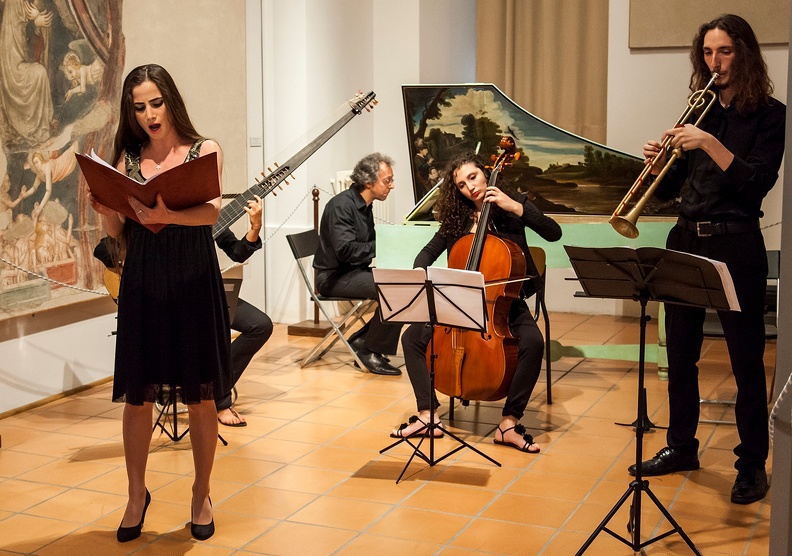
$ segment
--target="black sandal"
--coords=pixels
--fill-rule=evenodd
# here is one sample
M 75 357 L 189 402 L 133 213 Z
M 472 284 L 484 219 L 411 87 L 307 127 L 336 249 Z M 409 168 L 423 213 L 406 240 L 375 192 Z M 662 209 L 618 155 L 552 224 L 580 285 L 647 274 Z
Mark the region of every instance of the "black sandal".
M 224 423 L 218 416 L 218 422 L 222 425 L 230 427 L 243 427 L 247 426 L 247 422 L 242 420 L 241 416 L 231 407 L 227 408 L 234 417 L 240 421 L 237 423 Z
M 410 438 L 424 436 L 429 436 L 429 425 L 420 419 L 415 414 L 408 419 L 408 423 L 402 423 L 396 433 L 391 433 L 389 437 L 396 438 Z M 411 434 L 406 436 L 402 433 L 405 429 L 416 422 L 421 422 L 424 426 Z M 444 435 L 440 423 L 437 423 L 435 429 L 441 433 L 433 435 L 436 438 L 442 438 Z
M 501 434 L 501 438 L 505 438 L 505 433 L 513 429 L 518 434 L 520 434 L 525 442 L 522 447 L 519 446 L 507 441 L 494 439 L 494 443 L 500 445 L 506 445 L 514 448 L 522 452 L 529 453 L 539 453 L 540 449 L 533 451 L 529 448 L 535 443 L 532 435 L 528 434 L 525 427 L 519 423 L 513 427 L 508 428 L 504 431 L 498 425 L 497 429 Z

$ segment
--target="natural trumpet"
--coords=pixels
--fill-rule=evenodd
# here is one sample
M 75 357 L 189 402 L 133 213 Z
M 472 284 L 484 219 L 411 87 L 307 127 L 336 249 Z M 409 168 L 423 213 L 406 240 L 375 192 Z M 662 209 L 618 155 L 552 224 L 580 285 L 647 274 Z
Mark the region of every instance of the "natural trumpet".
M 674 148 L 671 155 L 667 160 L 664 166 L 651 185 L 643 194 L 626 216 L 620 215 L 630 201 L 642 187 L 644 181 L 654 168 L 658 156 L 653 157 L 646 165 L 614 212 L 609 221 L 615 230 L 623 236 L 634 239 L 639 235 L 636 223 L 647 202 L 677 158 L 681 156 L 680 148 Z M 700 109 L 706 104 L 693 125 L 697 128 L 717 98 L 717 94 L 711 89 L 720 74 L 714 73 L 705 87 L 692 93 L 688 99 L 688 105 L 677 121 L 674 127 L 683 127 L 696 111 Z M 661 144 L 661 152 L 668 149 L 672 136 L 667 136 Z

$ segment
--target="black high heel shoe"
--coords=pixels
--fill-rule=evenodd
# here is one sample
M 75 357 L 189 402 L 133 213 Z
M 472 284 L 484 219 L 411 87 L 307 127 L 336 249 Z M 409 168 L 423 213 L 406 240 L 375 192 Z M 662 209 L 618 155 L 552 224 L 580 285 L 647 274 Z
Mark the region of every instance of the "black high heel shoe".
M 196 524 L 193 522 L 192 505 L 191 506 L 191 532 L 192 536 L 198 540 L 204 541 L 212 537 L 215 531 L 215 527 L 213 518 L 209 524 L 201 525 Z M 212 505 L 211 498 L 209 498 L 210 508 Z
M 142 528 L 147 510 L 151 501 L 151 496 L 148 490 L 146 489 L 145 503 L 140 522 L 138 525 L 130 527 L 119 526 L 117 533 L 117 540 L 122 543 L 129 542 L 141 536 Z

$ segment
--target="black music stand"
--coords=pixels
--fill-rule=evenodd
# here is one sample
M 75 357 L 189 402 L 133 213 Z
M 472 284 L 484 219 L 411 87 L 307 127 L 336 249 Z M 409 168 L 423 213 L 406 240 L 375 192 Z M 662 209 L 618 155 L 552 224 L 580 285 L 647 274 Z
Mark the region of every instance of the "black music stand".
M 740 310 L 731 278 L 724 263 L 685 253 L 650 247 L 634 249 L 623 247 L 603 248 L 565 247 L 572 266 L 587 296 L 592 297 L 635 300 L 641 304 L 637 419 L 635 423 L 636 439 L 636 475 L 627 490 L 576 554 L 582 555 L 600 532 L 604 531 L 631 547 L 634 552 L 639 552 L 646 546 L 677 532 L 696 555 L 701 555 L 690 539 L 649 488 L 649 483 L 641 477 L 643 426 L 638 426 L 646 412 L 646 399 L 644 381 L 646 326 L 646 305 L 649 300 L 712 308 L 718 310 Z M 646 493 L 674 528 L 642 543 L 640 537 L 642 492 Z M 627 529 L 633 535 L 629 541 L 607 528 L 608 523 L 632 493 L 633 497 Z
M 487 316 L 483 277 L 480 273 L 461 270 L 429 267 L 428 272 L 420 268 L 409 270 L 395 270 L 373 269 L 381 315 L 383 322 L 413 323 L 446 326 L 485 333 Z M 411 440 L 415 437 L 403 437 L 381 450 L 381 454 L 404 442 L 413 447 L 413 452 L 396 481 L 400 482 L 413 459 L 417 456 L 432 467 L 465 447 L 471 450 L 499 467 L 502 465 L 444 427 L 443 432 L 459 444 L 440 458 L 435 458 L 434 443 L 435 439 L 434 432 L 440 425 L 434 422 L 435 407 L 435 368 L 434 335 L 430 341 L 430 422 L 415 433 L 426 430 L 415 445 Z M 421 446 L 428 436 L 429 456 L 421 450 Z
M 157 396 L 162 398 L 157 405 L 161 405 L 158 415 L 153 427 L 152 432 L 159 427 L 164 434 L 174 442 L 179 442 L 189 431 L 189 427 L 186 428 L 179 434 L 178 421 L 178 414 L 185 410 L 179 411 L 177 407 L 178 397 L 180 390 L 177 385 L 168 385 L 167 391 L 162 391 L 165 385 L 161 385 Z M 228 446 L 228 442 L 218 432 L 218 438 L 224 446 Z M 170 420 L 171 430 L 165 427 Z
M 178 395 L 178 387 L 175 385 L 168 385 L 165 391 L 166 385 L 160 385 L 158 393 L 159 403 L 162 406 L 153 427 L 152 432 L 159 427 L 163 433 L 170 438 L 171 441 L 178 442 L 188 433 L 189 427 L 179 434 L 178 427 L 178 411 L 177 407 Z M 165 425 L 169 420 L 171 423 L 171 431 Z

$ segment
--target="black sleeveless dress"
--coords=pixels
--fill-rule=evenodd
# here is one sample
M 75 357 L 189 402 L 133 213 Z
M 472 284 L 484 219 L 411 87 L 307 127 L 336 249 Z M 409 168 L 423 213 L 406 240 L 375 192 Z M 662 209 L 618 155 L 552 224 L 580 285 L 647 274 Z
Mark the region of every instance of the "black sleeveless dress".
M 219 397 L 230 388 L 230 326 L 228 308 L 210 226 L 168 225 L 155 234 L 132 219 L 127 219 L 125 230 L 127 246 L 119 292 L 113 401 L 137 405 L 155 401 L 158 385 L 180 385 L 184 403 L 197 403 Z M 139 154 L 127 154 L 125 160 L 127 176 L 142 182 Z M 202 140 L 192 145 L 185 162 L 198 157 Z

